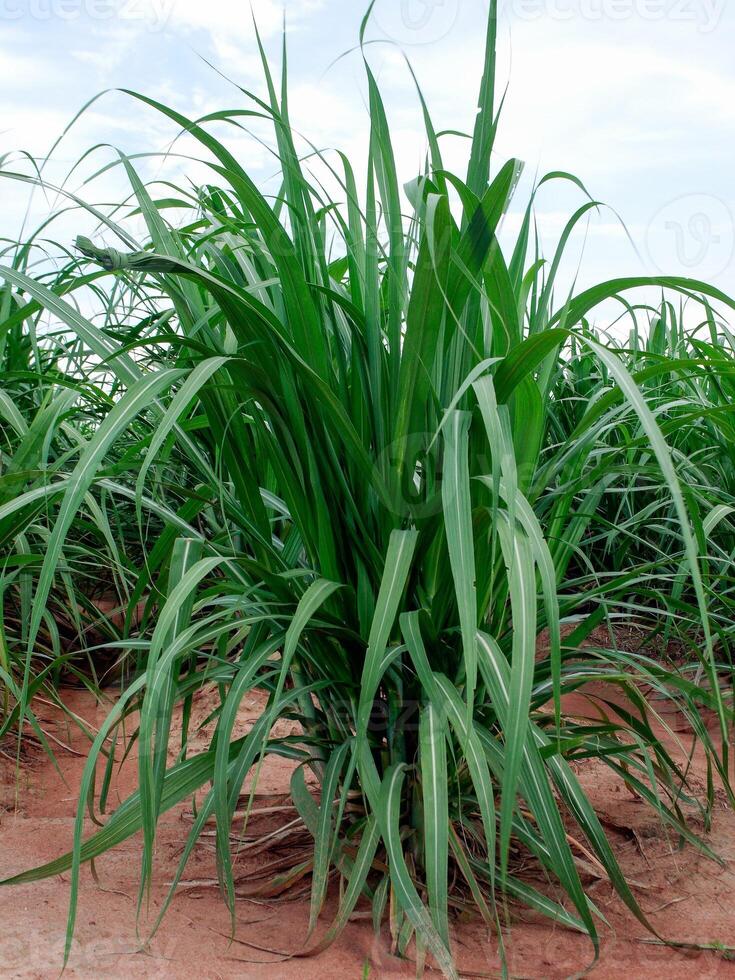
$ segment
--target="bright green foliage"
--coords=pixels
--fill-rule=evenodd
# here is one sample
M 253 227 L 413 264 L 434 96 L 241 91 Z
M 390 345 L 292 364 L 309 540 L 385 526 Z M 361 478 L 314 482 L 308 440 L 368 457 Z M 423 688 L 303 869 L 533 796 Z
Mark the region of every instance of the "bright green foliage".
M 580 207 L 548 265 L 535 252 L 532 204 L 508 255 L 496 237 L 520 175 L 516 160 L 490 172 L 496 124 L 494 10 L 466 181 L 443 169 L 439 139 L 425 114 L 430 163 L 401 193 L 381 93 L 368 67 L 371 133 L 366 192 L 359 195 L 350 161 L 319 155 L 337 190 L 331 200 L 302 167 L 289 123 L 285 87 L 279 95 L 264 57 L 267 100 L 250 99 L 274 124 L 283 182 L 277 198 L 268 201 L 207 124 L 237 119 L 241 109 L 197 122 L 134 92 L 136 111 L 152 108 L 192 134 L 212 160 L 212 185 L 157 201 L 122 157 L 149 240 L 141 249 L 117 225 L 124 252 L 78 241 L 85 257 L 44 282 L 17 263 L 4 269 L 2 355 L 10 365 L 0 403 L 4 463 L 0 521 L 5 559 L 3 588 L 20 597 L 24 625 L 4 652 L 3 678 L 15 708 L 4 727 L 29 718 L 54 597 L 64 581 L 81 594 L 74 559 L 103 545 L 131 610 L 115 651 L 141 669 L 92 745 L 71 855 L 12 880 L 29 881 L 70 868 L 75 897 L 80 865 L 143 828 L 142 901 L 151 879 L 157 820 L 167 808 L 203 789 L 179 876 L 208 818 L 216 817 L 218 866 L 224 897 L 235 913 L 229 833 L 245 778 L 266 752 L 294 759 L 293 800 L 315 841 L 309 943 L 322 909 L 331 867 L 344 879 L 339 912 L 320 946 L 336 939 L 360 898 L 371 900 L 379 920 L 390 889 L 400 948 L 414 935 L 447 976 L 455 976 L 449 903 L 473 905 L 501 935 L 510 898 L 588 934 L 596 951 L 599 914 L 583 889 L 563 821 L 570 819 L 630 909 L 646 923 L 570 763 L 597 758 L 623 777 L 675 833 L 704 848 L 686 826 L 687 780 L 653 732 L 641 685 L 676 702 L 693 725 L 726 786 L 731 696 L 720 680 L 730 669 L 735 488 L 731 413 L 735 382 L 732 338 L 713 312 L 735 304 L 707 284 L 680 279 L 614 279 L 556 305 L 554 286 L 569 233 L 593 205 Z M 83 813 L 94 788 L 95 761 L 124 715 L 140 707 L 140 789 L 83 843 Z M 216 683 L 222 696 L 212 748 L 166 769 L 171 712 L 203 685 Z M 595 331 L 587 318 L 598 305 L 642 284 L 680 292 L 701 314 L 702 328 L 685 330 L 683 312 L 666 299 L 658 312 L 621 301 L 634 327 L 624 344 Z M 618 619 L 644 622 L 651 639 L 684 643 L 688 662 L 676 670 L 648 652 L 629 653 L 587 642 L 595 628 Z M 592 726 L 565 715 L 563 694 L 600 680 L 629 698 L 630 710 Z M 570 900 L 567 909 L 514 874 L 512 841 L 539 862 Z M 240 703 L 255 686 L 269 691 L 268 707 L 247 738 L 232 739 Z M 73 305 L 76 292 L 91 289 L 105 303 L 109 321 L 100 325 Z M 270 729 L 283 715 L 299 718 L 304 735 L 279 740 Z M 705 708 L 719 715 L 722 745 L 713 745 L 700 719 Z M 42 309 L 52 316 L 57 338 L 33 332 Z M 305 788 L 306 765 L 319 776 L 319 800 Z M 131 611 L 143 599 L 146 611 L 137 631 Z M 27 386 L 23 401 L 11 397 L 15 383 Z M 709 818 L 713 786 L 701 808 Z

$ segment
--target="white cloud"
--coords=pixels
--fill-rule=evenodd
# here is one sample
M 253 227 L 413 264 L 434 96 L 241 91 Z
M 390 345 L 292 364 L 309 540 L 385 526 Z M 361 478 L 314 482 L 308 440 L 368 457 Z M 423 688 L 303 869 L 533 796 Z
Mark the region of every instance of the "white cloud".
M 31 54 L 22 53 L 17 50 L 10 50 L 9 46 L 3 45 L 0 49 L 0 87 L 4 88 L 6 97 L 11 89 L 16 97 L 30 89 L 49 84 L 53 80 L 54 74 L 51 64 L 39 62 L 38 58 Z
M 163 30 L 192 35 L 201 34 L 207 37 L 212 45 L 215 57 L 221 68 L 241 68 L 254 66 L 257 59 L 253 51 L 247 51 L 255 42 L 255 23 L 262 38 L 267 39 L 282 32 L 285 13 L 287 29 L 291 31 L 300 27 L 308 17 L 316 15 L 323 8 L 323 0 L 251 0 L 250 4 L 229 0 L 140 0 L 140 5 L 146 9 L 146 18 L 155 30 Z
M 500 78 L 510 82 L 498 143 L 498 161 L 514 154 L 528 163 L 518 205 L 536 169 L 566 169 L 581 176 L 592 194 L 608 201 L 621 212 L 640 248 L 655 214 L 681 194 L 704 191 L 735 205 L 731 184 L 735 106 L 735 73 L 726 29 L 705 34 L 686 24 L 573 20 L 565 23 L 549 17 L 538 21 L 504 20 L 500 34 Z M 14 25 L 15 43 L 0 46 L 0 148 L 23 146 L 42 154 L 85 97 L 111 84 L 124 83 L 196 117 L 224 105 L 245 106 L 246 98 L 200 65 L 198 51 L 234 79 L 262 93 L 261 71 L 248 3 L 223 0 L 118 0 L 118 16 L 110 21 L 89 19 L 70 34 L 65 25 L 46 24 L 48 45 Z M 290 39 L 292 121 L 317 147 L 341 147 L 354 163 L 360 187 L 364 178 L 368 121 L 359 53 L 325 70 L 355 38 L 361 9 L 343 0 L 285 0 Z M 481 66 L 485 0 L 448 0 L 436 9 L 446 20 L 430 25 L 429 34 L 402 36 L 438 127 L 469 130 L 473 125 Z M 80 121 L 59 149 L 61 162 L 72 163 L 91 142 L 110 141 L 129 151 L 166 149 L 178 128 L 151 110 L 118 96 L 107 97 Z M 367 48 L 386 101 L 401 181 L 413 178 L 426 150 L 416 92 L 399 49 L 383 44 Z M 591 222 L 586 259 L 597 273 L 632 272 L 641 267 L 619 225 L 605 216 Z M 552 243 L 569 211 L 581 202 L 578 191 L 555 184 L 540 195 L 538 207 L 546 240 Z M 273 172 L 276 164 L 258 141 L 231 127 L 215 127 L 259 182 Z M 284 4 L 279 0 L 252 0 L 255 17 L 269 49 L 277 48 Z M 467 151 L 467 141 L 447 136 L 442 143 L 446 166 L 462 173 Z M 201 181 L 212 178 L 205 166 L 169 160 L 162 173 Z M 382 14 L 398 0 L 378 0 L 380 19 L 368 36 L 384 36 L 393 29 Z M 189 138 L 177 140 L 174 150 L 201 157 L 202 149 Z M 138 165 L 150 175 L 160 171 L 157 162 Z M 267 128 L 243 119 L 261 136 Z

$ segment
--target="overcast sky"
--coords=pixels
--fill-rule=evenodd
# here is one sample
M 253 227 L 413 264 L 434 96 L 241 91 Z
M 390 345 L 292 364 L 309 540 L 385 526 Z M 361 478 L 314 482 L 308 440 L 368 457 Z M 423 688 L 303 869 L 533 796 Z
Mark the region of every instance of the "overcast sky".
M 498 164 L 509 155 L 524 159 L 528 178 L 552 169 L 575 172 L 595 198 L 611 206 L 591 220 L 585 241 L 575 240 L 577 255 L 585 244 L 580 281 L 658 270 L 708 279 L 734 294 L 735 248 L 735 11 L 722 0 L 506 0 L 500 4 L 500 75 L 508 90 L 498 146 Z M 42 156 L 78 109 L 98 91 L 118 87 L 135 88 L 195 116 L 216 108 L 242 106 L 245 100 L 206 61 L 246 88 L 261 88 L 249 4 L 217 0 L 0 0 L 0 152 L 26 150 Z M 411 59 L 439 128 L 471 129 L 482 57 L 486 0 L 378 0 L 368 38 L 389 42 L 371 45 L 368 52 L 388 105 L 402 180 L 414 178 L 425 150 L 414 89 L 403 62 L 402 51 Z M 364 79 L 358 53 L 332 62 L 355 45 L 365 0 L 287 0 L 293 122 L 320 147 L 339 147 L 363 159 L 367 126 Z M 164 149 L 176 134 L 175 128 L 123 95 L 112 93 L 95 103 L 60 144 L 48 175 L 59 180 L 91 144 L 113 144 L 128 153 Z M 538 214 L 547 242 L 559 233 L 571 209 L 581 203 L 580 193 L 552 186 L 538 197 Z M 251 0 L 269 51 L 278 60 L 283 4 L 275 0 Z M 268 150 L 242 134 L 231 145 L 258 181 L 264 182 L 274 169 Z M 21 188 L 1 182 L 0 236 L 15 235 L 26 203 Z M 68 185 L 78 189 L 83 174 L 113 158 L 110 149 L 98 149 Z M 113 176 L 85 190 L 95 201 L 115 192 Z M 459 167 L 465 148 L 461 140 L 446 140 L 448 163 Z M 180 164 L 194 181 L 205 179 L 202 166 Z M 635 245 L 630 244 L 617 216 L 623 219 Z M 36 214 L 48 205 L 35 198 Z

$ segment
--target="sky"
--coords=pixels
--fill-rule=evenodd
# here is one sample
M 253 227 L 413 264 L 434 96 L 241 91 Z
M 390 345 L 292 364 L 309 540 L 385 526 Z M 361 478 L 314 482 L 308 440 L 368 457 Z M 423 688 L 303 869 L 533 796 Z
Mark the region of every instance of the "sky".
M 534 178 L 552 170 L 573 172 L 602 206 L 573 239 L 565 273 L 581 285 L 622 275 L 667 273 L 707 280 L 735 294 L 735 5 L 724 0 L 500 0 L 499 69 L 501 87 L 507 87 L 494 167 L 513 155 L 525 161 L 525 180 L 503 231 L 511 238 Z M 193 115 L 247 104 L 237 87 L 264 91 L 250 12 L 251 6 L 270 55 L 278 62 L 285 5 L 291 82 L 291 115 L 296 128 L 321 148 L 339 147 L 355 160 L 364 159 L 368 124 L 364 73 L 356 42 L 366 0 L 252 0 L 252 4 L 217 0 L 0 0 L 0 170 L 29 169 L 19 151 L 43 157 L 83 104 L 102 91 L 130 87 Z M 481 67 L 487 0 L 377 0 L 368 33 L 368 57 L 381 86 L 392 128 L 400 177 L 406 182 L 417 175 L 426 150 L 415 91 L 403 57 L 410 58 L 438 129 L 472 130 Z M 177 134 L 175 127 L 125 94 L 109 91 L 89 106 L 56 148 L 44 175 L 95 202 L 119 200 L 121 173 L 115 168 L 87 184 L 84 180 L 115 158 L 115 146 L 128 154 L 165 150 Z M 545 249 L 550 250 L 572 211 L 584 202 L 580 190 L 557 182 L 542 189 L 536 204 Z M 230 146 L 257 182 L 267 187 L 275 166 L 267 147 L 244 132 L 229 137 Z M 28 188 L 6 179 L 0 182 L 0 237 L 16 237 L 28 206 Z M 149 158 L 138 163 L 146 176 L 185 176 L 195 182 L 207 178 L 205 165 L 177 158 Z M 443 143 L 449 167 L 462 167 L 467 143 L 449 136 Z M 27 229 L 61 199 L 35 192 Z M 82 219 L 72 213 L 57 224 L 55 233 L 71 243 Z M 179 139 L 173 149 L 189 154 L 194 147 Z

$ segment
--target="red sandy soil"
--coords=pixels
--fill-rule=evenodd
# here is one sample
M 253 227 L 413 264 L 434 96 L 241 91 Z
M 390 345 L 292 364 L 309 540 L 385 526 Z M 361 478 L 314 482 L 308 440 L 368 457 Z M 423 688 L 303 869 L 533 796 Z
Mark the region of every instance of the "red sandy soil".
M 135 915 L 141 841 L 136 836 L 96 862 L 97 883 L 88 865 L 83 868 L 75 943 L 65 976 L 71 978 L 272 978 L 276 980 L 415 976 L 415 965 L 393 956 L 387 928 L 376 939 L 368 914 L 359 914 L 333 946 L 316 958 L 288 958 L 303 944 L 308 920 L 308 898 L 302 894 L 276 904 L 240 899 L 234 943 L 229 943 L 229 918 L 216 887 L 212 837 L 198 845 L 185 874 L 185 882 L 149 947 L 136 938 Z M 735 914 L 732 900 L 735 883 L 735 816 L 720 795 L 709 844 L 725 861 L 720 867 L 689 846 L 680 851 L 648 810 L 603 766 L 593 762 L 580 768 L 580 777 L 591 796 L 642 907 L 666 938 L 686 943 L 735 945 Z M 35 705 L 46 729 L 58 742 L 54 743 L 64 782 L 41 751 L 24 750 L 19 780 L 15 774 L 13 745 L 0 746 L 0 878 L 53 859 L 69 849 L 86 742 L 52 706 Z M 585 884 L 611 928 L 602 927 L 602 956 L 592 975 L 596 978 L 735 978 L 735 964 L 720 953 L 653 946 L 644 928 L 625 910 L 590 861 L 581 858 Z M 43 882 L 0 890 L 0 976 L 11 978 L 54 978 L 60 973 L 69 895 L 68 873 Z M 519 913 L 508 938 L 512 976 L 528 978 L 572 977 L 589 967 L 592 949 L 584 938 L 530 914 Z M 191 805 L 183 805 L 162 816 L 150 910 L 154 916 L 175 869 L 191 823 Z M 464 976 L 498 976 L 496 942 L 476 920 L 453 924 L 453 947 Z M 108 710 L 85 691 L 62 691 L 65 704 L 96 729 Z M 269 759 L 258 785 L 259 793 L 279 793 L 286 803 L 291 763 Z M 115 776 L 110 805 L 123 798 L 135 787 L 136 763 L 133 755 Z M 675 734 L 663 736 L 681 760 L 690 742 L 674 717 L 668 720 Z M 241 722 L 245 731 L 264 701 L 257 694 L 247 697 Z M 591 699 L 577 695 L 565 708 L 589 716 L 593 711 Z M 694 783 L 704 787 L 705 769 L 699 752 L 694 753 Z M 205 696 L 195 706 L 202 720 L 214 703 Z M 336 907 L 333 895 L 323 915 L 326 927 Z M 538 874 L 530 867 L 524 873 L 532 882 Z

